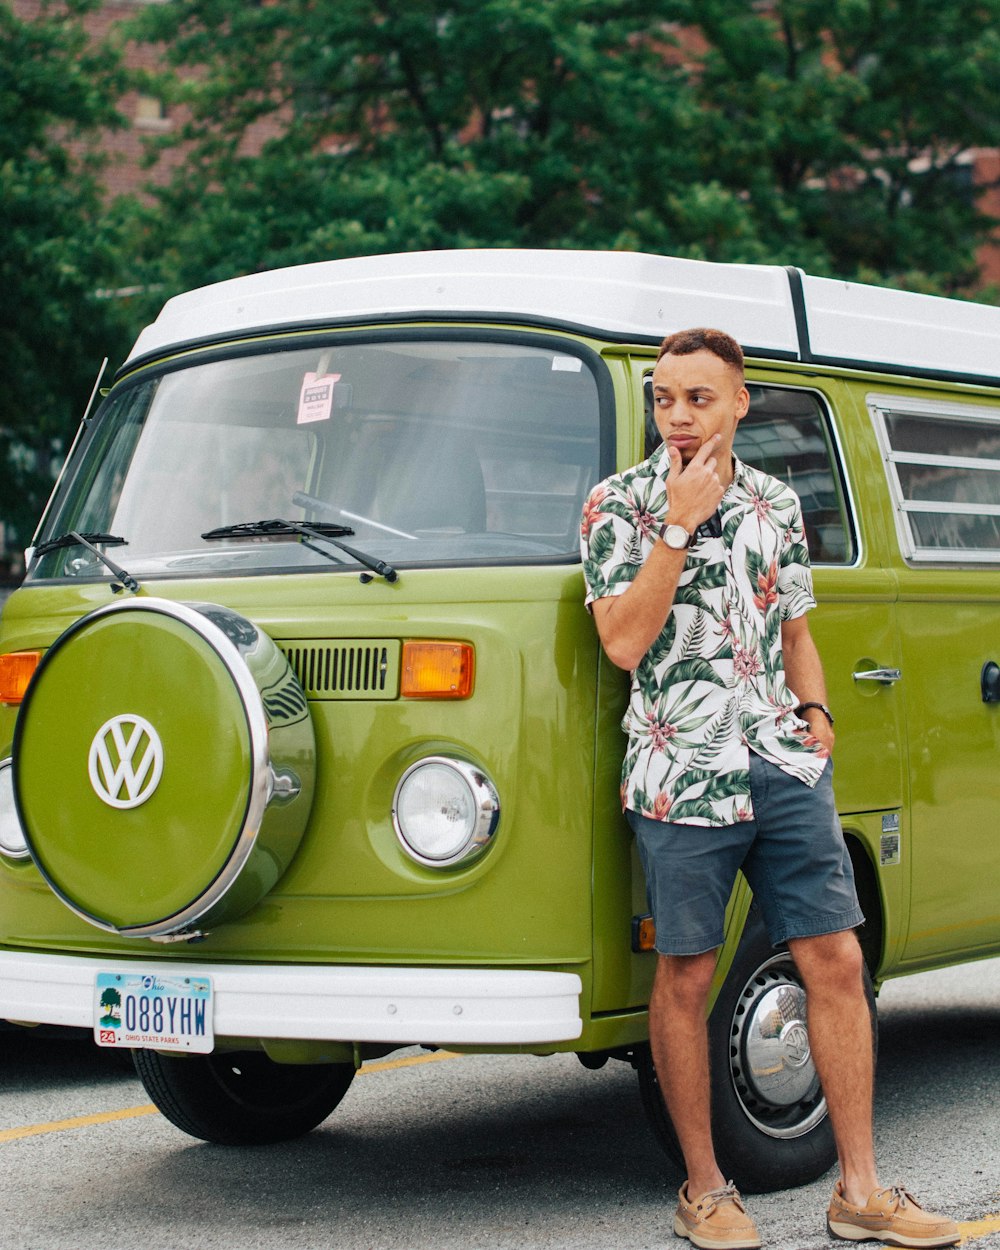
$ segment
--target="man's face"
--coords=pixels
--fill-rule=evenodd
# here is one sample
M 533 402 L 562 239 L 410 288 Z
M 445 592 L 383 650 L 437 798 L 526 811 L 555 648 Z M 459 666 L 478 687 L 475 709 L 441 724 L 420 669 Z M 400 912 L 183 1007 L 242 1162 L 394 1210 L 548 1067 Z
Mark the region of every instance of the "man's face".
M 685 355 L 665 355 L 656 364 L 652 377 L 655 422 L 666 444 L 677 448 L 685 464 L 689 462 L 701 446 L 716 433 L 721 435 L 717 454 L 721 463 L 729 463 L 737 423 L 745 414 L 749 405 L 749 394 L 733 367 L 706 349 Z

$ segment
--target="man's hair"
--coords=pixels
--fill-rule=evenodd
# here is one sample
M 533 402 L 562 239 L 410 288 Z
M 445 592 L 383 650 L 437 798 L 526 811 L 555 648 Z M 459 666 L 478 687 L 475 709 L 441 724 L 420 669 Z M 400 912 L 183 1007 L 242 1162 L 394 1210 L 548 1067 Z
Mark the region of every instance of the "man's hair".
M 744 355 L 738 342 L 728 334 L 720 330 L 709 328 L 694 328 L 673 333 L 665 338 L 660 345 L 657 360 L 666 355 L 686 355 L 705 350 L 718 357 L 736 370 L 742 382 L 744 374 Z

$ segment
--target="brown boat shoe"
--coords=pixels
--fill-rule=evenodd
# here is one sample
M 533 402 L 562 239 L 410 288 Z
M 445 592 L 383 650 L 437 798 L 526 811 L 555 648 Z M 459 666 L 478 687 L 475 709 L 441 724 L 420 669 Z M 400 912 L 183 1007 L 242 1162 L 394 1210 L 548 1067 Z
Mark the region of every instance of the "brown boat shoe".
M 890 1245 L 904 1247 L 943 1247 L 958 1243 L 961 1235 L 956 1223 L 941 1215 L 924 1210 L 912 1195 L 900 1185 L 874 1191 L 864 1208 L 859 1209 L 847 1203 L 842 1194 L 842 1183 L 837 1181 L 828 1212 L 827 1226 L 831 1235 L 850 1240 L 876 1239 Z
M 677 1236 L 688 1239 L 701 1250 L 757 1250 L 761 1243 L 755 1224 L 746 1212 L 741 1196 L 731 1182 L 722 1188 L 708 1192 L 692 1203 L 687 1195 L 687 1184 L 682 1186 L 678 1195 L 678 1206 L 674 1221 L 674 1231 Z

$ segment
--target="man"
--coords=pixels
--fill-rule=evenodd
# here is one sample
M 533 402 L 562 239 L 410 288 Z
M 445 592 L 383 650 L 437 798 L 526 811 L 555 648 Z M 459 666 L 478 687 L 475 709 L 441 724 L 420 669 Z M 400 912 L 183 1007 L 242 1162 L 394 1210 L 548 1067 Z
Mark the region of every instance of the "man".
M 655 420 L 664 442 L 647 461 L 596 486 L 585 506 L 581 538 L 589 604 L 607 657 L 634 675 L 624 727 L 629 737 L 622 778 L 623 806 L 637 838 L 656 928 L 658 961 L 649 1008 L 651 1044 L 658 1078 L 685 1160 L 688 1178 L 680 1191 L 673 1231 L 704 1250 L 752 1250 L 761 1240 L 739 1194 L 718 1169 L 711 1133 L 706 1005 L 723 931 L 725 903 L 741 866 L 752 886 L 774 944 L 787 943 L 807 989 L 811 1050 L 824 1089 L 841 1168 L 827 1217 L 831 1234 L 853 1240 L 874 1238 L 900 1246 L 946 1246 L 960 1239 L 954 1222 L 923 1210 L 905 1190 L 878 1185 L 872 1136 L 873 1057 L 860 947 L 853 930 L 863 919 L 832 793 L 833 718 L 827 708 L 823 669 L 805 617 L 815 602 L 798 498 L 787 486 L 733 457 L 733 436 L 749 405 L 740 346 L 720 330 L 694 329 L 669 336 L 662 344 L 652 378 Z

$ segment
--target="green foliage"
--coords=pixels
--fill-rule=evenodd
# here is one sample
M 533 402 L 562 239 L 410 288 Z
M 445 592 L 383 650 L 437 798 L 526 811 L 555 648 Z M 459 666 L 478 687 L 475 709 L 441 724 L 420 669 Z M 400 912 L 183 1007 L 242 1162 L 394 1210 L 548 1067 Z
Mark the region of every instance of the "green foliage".
M 249 5 L 237 0 L 171 0 L 145 9 L 134 28 L 135 36 L 163 44 L 170 69 L 147 87 L 185 106 L 188 123 L 165 143 L 185 142 L 189 156 L 142 222 L 151 277 L 176 287 L 261 268 L 335 256 L 452 245 L 639 248 L 726 261 L 795 263 L 811 271 L 952 291 L 974 284 L 974 253 L 989 227 L 976 208 L 963 157 L 971 145 L 1000 145 L 1000 0 L 777 0 L 669 0 L 651 18 L 648 6 L 629 0 L 291 0 Z
M 102 357 L 121 345 L 113 323 L 114 304 L 96 294 L 114 274 L 117 257 L 115 233 L 102 205 L 97 170 L 82 142 L 95 127 L 115 122 L 113 103 L 123 86 L 105 59 L 89 49 L 80 19 L 93 0 L 69 0 L 61 5 L 44 5 L 37 20 L 18 21 L 8 3 L 0 3 L 0 286 L 5 294 L 0 309 L 0 350 L 5 366 L 5 381 L 0 393 L 0 480 L 3 498 L 2 517 L 22 543 L 28 539 L 51 485 L 53 465 L 79 417 Z
M 742 198 L 763 251 L 821 273 L 870 278 L 952 293 L 976 284 L 974 251 L 991 227 L 976 205 L 967 159 L 970 148 L 1000 145 L 1000 0 L 777 0 L 773 7 L 727 0 L 687 0 L 682 18 L 705 37 L 704 72 L 694 84 L 703 119 L 697 148 L 705 157 L 699 177 L 718 180 L 720 190 Z
M 447 246 L 607 246 L 651 197 L 652 169 L 668 181 L 679 177 L 684 156 L 661 143 L 686 98 L 681 72 L 670 68 L 649 38 L 645 7 L 627 0 L 461 0 L 444 7 L 426 0 L 365 0 L 320 4 L 294 0 L 263 7 L 209 0 L 177 0 L 145 10 L 138 26 L 144 38 L 161 40 L 187 81 L 169 75 L 154 86 L 191 110 L 182 136 L 193 154 L 161 197 L 162 212 L 149 214 L 149 228 L 167 257 L 165 271 L 185 283 L 204 257 L 209 277 L 329 256 Z M 255 155 L 251 136 L 266 116 L 282 131 Z
M 978 210 L 966 160 L 971 147 L 1000 147 L 1000 0 L 667 0 L 653 8 L 636 0 L 178 0 L 144 6 L 132 23 L 115 22 L 111 46 L 88 45 L 80 22 L 101 0 L 44 2 L 37 20 L 23 21 L 0 0 L 0 272 L 6 297 L 0 313 L 0 342 L 9 371 L 0 402 L 2 517 L 27 535 L 47 489 L 51 460 L 71 430 L 103 354 L 118 364 L 130 335 L 172 291 L 259 269 L 339 256 L 467 246 L 585 247 L 645 250 L 724 261 L 795 264 L 815 273 L 952 293 L 976 288 L 975 253 L 992 226 Z M 126 38 L 158 45 L 163 72 L 132 76 L 131 84 L 176 106 L 184 123 L 151 143 L 151 168 L 166 147 L 180 145 L 181 158 L 147 199 L 106 204 L 87 144 L 96 127 L 116 124 L 114 105 L 124 87 L 119 57 Z M 127 307 L 98 293 L 123 284 L 148 292 Z

